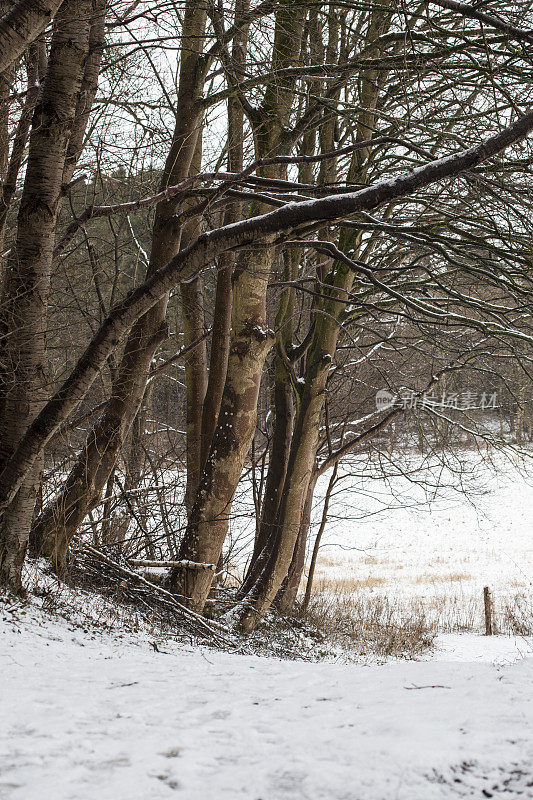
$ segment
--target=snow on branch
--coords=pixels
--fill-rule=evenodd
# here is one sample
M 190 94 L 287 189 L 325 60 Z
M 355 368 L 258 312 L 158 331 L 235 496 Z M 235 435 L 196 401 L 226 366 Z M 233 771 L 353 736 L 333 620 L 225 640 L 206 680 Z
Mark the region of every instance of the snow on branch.
M 410 195 L 419 189 L 469 170 L 528 136 L 533 130 L 533 110 L 478 145 L 425 164 L 411 171 L 355 191 L 296 203 L 292 202 L 270 212 L 204 233 L 188 247 L 182 250 L 162 268 L 130 293 L 111 310 L 71 373 L 28 428 L 0 475 L 0 509 L 10 503 L 35 460 L 55 431 L 84 398 L 110 355 L 133 324 L 181 281 L 191 279 L 224 252 L 261 243 L 274 243 L 278 237 L 318 223 L 339 221 L 349 216 Z

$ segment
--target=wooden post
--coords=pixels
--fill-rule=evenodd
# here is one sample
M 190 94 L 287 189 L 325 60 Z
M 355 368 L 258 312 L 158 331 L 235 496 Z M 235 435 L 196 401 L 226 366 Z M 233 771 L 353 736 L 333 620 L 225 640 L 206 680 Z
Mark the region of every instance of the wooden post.
M 485 586 L 483 591 L 484 599 L 485 627 L 485 635 L 490 636 L 494 634 L 493 617 L 493 605 L 490 591 L 489 587 Z

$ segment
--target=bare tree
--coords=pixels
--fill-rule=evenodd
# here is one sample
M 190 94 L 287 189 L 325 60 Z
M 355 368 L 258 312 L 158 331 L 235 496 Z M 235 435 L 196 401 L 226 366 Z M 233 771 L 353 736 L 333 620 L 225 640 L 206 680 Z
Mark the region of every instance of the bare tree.
M 429 391 L 438 377 L 449 392 L 477 371 L 487 382 L 505 380 L 514 398 L 509 407 L 523 409 L 528 391 L 531 287 L 525 175 L 531 159 L 522 141 L 531 131 L 528 30 L 518 26 L 528 4 L 516 3 L 516 13 L 498 14 L 446 0 L 407 9 L 391 4 L 248 3 L 242 0 L 229 7 L 188 2 L 178 14 L 172 3 L 159 7 L 156 24 L 147 1 L 132 10 L 114 3 L 105 29 L 102 3 L 89 3 L 83 21 L 85 49 L 76 72 L 59 48 L 69 2 L 57 14 L 44 86 L 48 32 L 25 53 L 26 78 L 16 58 L 2 69 L 16 86 L 0 96 L 0 152 L 3 175 L 0 221 L 9 248 L 1 310 L 5 416 L 0 479 L 2 583 L 17 588 L 47 445 L 44 505 L 32 527 L 32 547 L 63 570 L 72 541 L 88 527 L 94 542 L 122 541 L 123 551 L 150 557 L 159 552 L 184 563 L 170 572 L 167 585 L 200 612 L 212 585 L 213 569 L 196 567 L 220 562 L 236 493 L 250 464 L 262 473 L 253 495 L 257 534 L 250 569 L 237 595 L 246 601 L 241 627 L 251 631 L 274 602 L 285 612 L 293 605 L 303 573 L 315 485 L 319 476 L 371 441 L 378 447 L 389 425 L 413 437 L 415 421 L 399 409 L 374 409 L 374 392 L 385 385 L 392 393 Z M 70 92 L 69 122 L 55 139 L 63 166 L 45 174 L 36 168 L 42 126 L 32 125 L 27 164 L 23 156 L 34 103 L 39 114 L 55 69 Z M 419 446 L 449 447 L 457 433 L 476 438 L 478 431 L 458 415 L 428 407 L 416 421 Z M 38 205 L 45 196 L 52 213 L 29 225 L 29 190 L 39 176 Z M 46 318 L 71 332 L 69 349 L 54 330 L 46 342 Z M 26 42 L 43 32 L 42 22 L 27 24 Z M 48 315 L 49 280 L 61 290 Z M 526 435 L 525 414 L 516 413 L 516 437 Z M 82 150 L 90 179 L 74 172 Z M 516 371 L 503 369 L 504 359 L 515 359 Z M 103 62 L 103 93 L 96 90 Z
M 43 90 L 33 116 L 25 181 L 18 214 L 16 241 L 7 262 L 2 301 L 2 328 L 5 335 L 2 341 L 0 399 L 0 434 L 2 464 L 9 458 L 19 439 L 46 399 L 45 330 L 54 236 L 65 174 L 69 174 L 68 156 L 73 161 L 78 153 L 68 153 L 89 47 L 91 3 L 85 0 L 73 1 L 64 4 L 57 18 Z M 15 590 L 20 590 L 20 572 L 26 551 L 29 527 L 33 513 L 40 479 L 41 463 L 39 459 L 33 465 L 17 495 L 3 513 L 1 530 L 2 548 L 0 567 L 2 582 Z

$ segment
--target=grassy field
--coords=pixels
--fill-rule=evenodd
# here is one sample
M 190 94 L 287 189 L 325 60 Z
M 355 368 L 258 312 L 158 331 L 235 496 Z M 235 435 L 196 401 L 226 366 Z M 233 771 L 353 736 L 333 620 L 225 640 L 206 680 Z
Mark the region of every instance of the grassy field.
M 435 632 L 480 631 L 483 626 L 483 586 L 489 586 L 493 596 L 498 632 L 530 634 L 533 620 L 533 539 L 532 535 L 533 503 L 533 474 L 526 465 L 501 458 L 493 465 L 470 455 L 461 476 L 450 468 L 439 473 L 440 487 L 428 489 L 427 481 L 435 479 L 435 469 L 412 462 L 405 474 L 396 473 L 384 478 L 357 464 L 345 473 L 336 491 L 318 560 L 314 586 L 314 606 L 316 613 L 365 620 L 376 616 L 376 608 L 392 621 L 413 624 L 418 620 Z

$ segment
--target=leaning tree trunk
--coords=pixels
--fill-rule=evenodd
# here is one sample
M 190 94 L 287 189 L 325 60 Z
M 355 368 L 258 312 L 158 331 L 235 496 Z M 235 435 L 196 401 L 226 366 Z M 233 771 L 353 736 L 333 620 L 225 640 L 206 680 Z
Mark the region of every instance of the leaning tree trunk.
M 26 49 L 46 28 L 62 4 L 64 13 L 66 4 L 60 0 L 19 0 L 12 4 L 12 8 L 0 20 L 0 73 L 5 72 L 24 53 Z M 56 17 L 61 17 L 61 12 Z
M 266 285 L 273 255 L 270 248 L 251 254 L 234 285 L 234 306 L 232 322 L 232 335 L 226 380 L 217 425 L 184 538 L 177 559 L 213 564 L 218 562 L 225 537 L 234 494 L 255 429 L 259 388 L 264 361 L 272 344 L 273 335 L 266 328 Z M 178 567 L 170 572 L 168 582 L 171 588 L 187 598 L 191 608 L 202 611 L 212 580 L 212 571 Z
M 5 463 L 46 399 L 46 320 L 54 241 L 68 148 L 88 50 L 91 12 L 91 0 L 68 0 L 57 15 L 47 71 L 41 96 L 34 112 L 26 173 L 17 221 L 16 241 L 7 263 L 3 288 L 1 328 L 4 335 L 0 357 L 0 467 Z M 0 584 L 21 592 L 21 572 L 38 491 L 43 457 L 37 459 L 12 502 L 3 512 L 0 524 Z
M 236 272 L 233 295 L 232 332 L 226 379 L 217 425 L 179 554 L 179 560 L 218 564 L 227 531 L 232 502 L 255 429 L 257 414 L 257 401 L 264 363 L 275 336 L 267 329 L 266 301 L 269 276 L 275 253 L 274 248 L 266 246 L 261 250 L 245 254 Z M 288 122 L 294 95 L 294 76 L 267 85 L 261 107 L 252 114 L 257 158 L 271 156 L 284 146 L 284 124 Z M 294 66 L 298 61 L 305 16 L 302 5 L 296 8 L 282 7 L 277 11 L 272 60 L 273 72 Z M 202 610 L 212 582 L 213 572 L 184 567 L 172 568 L 167 581 L 170 588 L 184 596 L 192 609 Z M 285 176 L 285 168 L 277 166 L 259 170 L 264 177 L 281 178 Z M 251 212 L 260 211 L 259 203 Z
M 320 301 L 320 308 L 313 334 L 313 340 L 307 358 L 304 385 L 301 391 L 284 488 L 283 499 L 277 518 L 277 539 L 260 574 L 247 595 L 248 603 L 241 612 L 240 625 L 244 632 L 252 631 L 264 617 L 281 588 L 290 568 L 301 527 L 302 516 L 315 463 L 329 368 L 335 355 L 344 303 L 352 287 L 354 275 L 350 268 L 343 264 L 335 264 L 325 281 L 329 286 L 326 299 Z M 361 107 L 356 128 L 356 141 L 368 139 L 368 132 L 374 129 L 377 105 L 382 78 L 375 69 L 369 69 L 360 76 L 360 103 Z M 369 45 L 375 43 L 377 38 L 388 29 L 391 15 L 377 8 L 370 21 L 366 36 Z M 364 147 L 353 154 L 348 179 L 363 180 L 369 163 L 370 151 Z M 357 233 L 344 234 L 341 246 L 357 249 L 361 241 Z M 375 55 L 379 56 L 379 47 L 375 46 Z
M 154 354 L 166 336 L 165 322 L 168 299 L 167 294 L 137 321 L 130 332 L 111 395 L 101 419 L 92 430 L 58 497 L 40 515 L 32 531 L 32 553 L 46 555 L 60 570 L 65 565 L 69 544 L 85 517 L 98 502 L 116 461 L 119 451 L 142 401 Z M 205 8 L 189 0 L 183 24 L 183 44 L 174 136 L 162 178 L 162 189 L 178 183 L 189 175 L 202 123 L 203 109 L 201 102 L 205 69 L 199 68 L 206 18 Z M 168 199 L 159 203 L 156 209 L 152 240 L 152 247 L 147 277 L 152 275 L 169 261 L 179 249 L 184 228 L 176 220 L 177 201 Z

